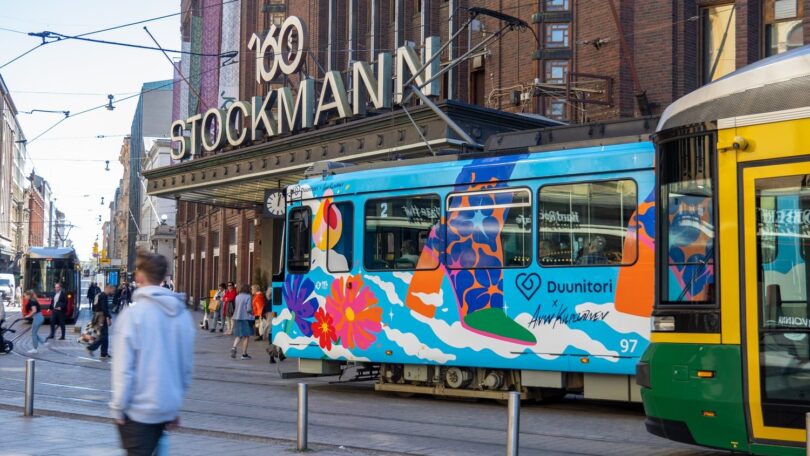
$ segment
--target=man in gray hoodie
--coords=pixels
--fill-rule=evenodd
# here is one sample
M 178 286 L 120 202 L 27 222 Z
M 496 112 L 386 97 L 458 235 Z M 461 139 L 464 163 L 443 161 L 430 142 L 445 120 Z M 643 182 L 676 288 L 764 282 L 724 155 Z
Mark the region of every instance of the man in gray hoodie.
M 129 456 L 142 455 L 152 455 L 165 429 L 179 424 L 178 413 L 191 382 L 193 369 L 194 323 L 191 314 L 186 310 L 185 301 L 182 296 L 160 286 L 165 277 L 168 262 L 163 256 L 140 250 L 137 256 L 135 277 L 140 286 L 132 297 L 134 305 L 121 312 L 113 331 L 113 346 L 116 352 L 112 368 L 112 400 L 110 404 L 113 417 L 117 423 L 123 446 Z

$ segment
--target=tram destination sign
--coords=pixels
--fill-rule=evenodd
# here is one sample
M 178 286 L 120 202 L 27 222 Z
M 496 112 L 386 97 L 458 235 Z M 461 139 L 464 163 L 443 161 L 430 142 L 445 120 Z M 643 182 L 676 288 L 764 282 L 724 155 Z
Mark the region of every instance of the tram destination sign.
M 439 85 L 437 80 L 424 84 L 440 71 L 439 59 L 430 60 L 440 48 L 440 39 L 434 36 L 426 38 L 420 57 L 411 43 L 396 49 L 395 58 L 388 52 L 378 53 L 375 73 L 368 62 L 354 61 L 351 66 L 351 101 L 340 72 L 333 70 L 325 72 L 317 98 L 314 78 L 302 75 L 294 96 L 290 87 L 277 88 L 265 96 L 253 96 L 250 101 L 235 101 L 225 108 L 213 108 L 185 119 L 174 121 L 171 126 L 171 139 L 180 145 L 172 151 L 172 159 L 179 160 L 193 158 L 202 150 L 212 152 L 227 146 L 238 147 L 250 142 L 311 128 L 325 123 L 329 115 L 344 118 L 364 116 L 369 102 L 376 109 L 385 109 L 401 103 L 406 91 L 405 83 L 415 75 L 413 82 L 423 94 L 430 96 L 439 95 Z M 289 16 L 280 26 L 272 25 L 264 39 L 254 32 L 246 47 L 256 54 L 255 80 L 259 83 L 270 83 L 280 76 L 299 73 L 304 63 L 308 49 L 308 33 L 304 22 L 296 16 Z M 417 75 L 426 60 L 432 63 Z

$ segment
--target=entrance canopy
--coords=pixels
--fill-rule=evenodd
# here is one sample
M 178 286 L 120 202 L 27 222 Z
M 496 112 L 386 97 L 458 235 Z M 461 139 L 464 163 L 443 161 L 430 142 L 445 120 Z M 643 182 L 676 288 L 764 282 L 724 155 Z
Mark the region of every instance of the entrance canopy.
M 149 195 L 223 207 L 242 208 L 255 208 L 262 204 L 265 190 L 285 187 L 302 179 L 307 169 L 315 163 L 323 161 L 350 164 L 355 164 L 463 153 L 482 148 L 488 137 L 497 133 L 559 125 L 559 122 L 538 116 L 528 116 L 509 113 L 448 100 L 438 105 L 441 110 L 473 138 L 478 144 L 466 144 L 448 126 L 446 122 L 427 106 L 398 110 L 311 131 L 273 139 L 246 147 L 195 158 L 176 164 L 144 172 Z

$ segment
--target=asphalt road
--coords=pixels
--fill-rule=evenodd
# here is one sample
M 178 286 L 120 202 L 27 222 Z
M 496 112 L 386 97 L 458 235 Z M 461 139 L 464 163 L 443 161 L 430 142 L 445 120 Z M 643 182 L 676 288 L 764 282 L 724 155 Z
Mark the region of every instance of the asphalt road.
M 296 390 L 299 380 L 310 384 L 309 441 L 325 451 L 331 448 L 366 454 L 451 455 L 491 455 L 505 453 L 507 407 L 492 401 L 466 401 L 419 397 L 405 398 L 374 392 L 371 382 L 337 383 L 337 377 L 298 379 L 282 379 L 280 373 L 296 371 L 296 360 L 287 360 L 281 366 L 269 364 L 265 351 L 266 343 L 251 342 L 252 360 L 244 361 L 229 358 L 230 337 L 200 331 L 197 336 L 194 381 L 181 414 L 182 425 L 186 432 L 215 437 L 219 439 L 287 442 L 292 449 L 296 435 Z M 591 402 L 572 398 L 549 404 L 523 404 L 521 410 L 520 455 L 631 455 L 690 456 L 723 454 L 660 439 L 645 432 L 641 405 Z M 0 356 L 0 407 L 22 407 L 25 358 L 36 358 L 36 408 L 50 415 L 92 421 L 110 415 L 107 406 L 110 396 L 109 362 L 88 356 L 72 331 L 65 341 L 58 341 L 34 355 L 25 354 L 30 347 L 30 325 L 18 323 L 14 354 Z M 8 315 L 10 321 L 17 317 L 13 312 Z M 46 327 L 41 329 L 41 335 L 48 335 Z

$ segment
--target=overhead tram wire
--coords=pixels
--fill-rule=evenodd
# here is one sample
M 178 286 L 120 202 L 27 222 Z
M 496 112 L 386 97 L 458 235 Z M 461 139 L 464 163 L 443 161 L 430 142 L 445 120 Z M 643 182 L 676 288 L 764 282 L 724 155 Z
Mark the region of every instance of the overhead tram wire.
M 80 39 L 87 36 L 95 34 L 127 27 L 163 19 L 183 14 L 191 10 L 191 5 L 187 10 L 176 13 L 154 17 L 134 22 L 83 33 L 69 38 L 73 39 Z M 2 30 L 15 33 L 25 34 L 31 36 L 38 36 L 43 38 L 43 42 L 6 62 L 0 65 L 0 70 L 12 63 L 20 59 L 26 55 L 43 46 L 54 42 L 63 41 L 59 39 L 51 41 L 46 41 L 42 35 L 50 32 L 42 32 L 38 33 L 28 32 L 28 33 L 17 30 L 6 28 L 0 28 Z M 239 1 L 241 0 L 227 0 L 217 4 L 209 5 L 198 9 L 203 9 L 215 7 Z
M 105 103 L 73 113 L 66 117 L 64 117 L 45 131 L 37 135 L 34 139 L 26 141 L 26 145 L 30 145 L 35 140 L 39 138 L 62 122 L 68 119 L 96 110 L 108 107 L 109 103 Z M 134 94 L 123 98 L 117 99 L 112 102 L 115 106 L 121 102 L 129 100 L 154 91 L 161 90 L 174 84 L 180 80 L 172 80 L 172 81 Z M 216 66 L 200 73 L 201 75 L 209 72 L 216 71 L 225 66 L 236 64 L 236 60 L 221 66 Z

